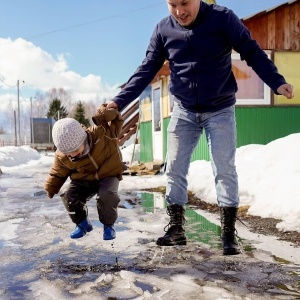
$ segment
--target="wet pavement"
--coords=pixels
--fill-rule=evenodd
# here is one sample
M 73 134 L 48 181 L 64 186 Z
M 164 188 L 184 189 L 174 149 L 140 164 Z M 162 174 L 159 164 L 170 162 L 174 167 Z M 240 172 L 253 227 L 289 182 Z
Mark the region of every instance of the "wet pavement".
M 186 227 L 188 246 L 156 247 L 155 240 L 163 231 L 162 224 L 166 224 L 165 204 L 162 195 L 155 193 L 121 191 L 122 200 L 119 210 L 119 218 L 116 225 L 117 239 L 109 242 L 101 240 L 102 228 L 97 220 L 96 209 L 90 209 L 90 218 L 95 229 L 85 237 L 76 241 L 69 239 L 69 233 L 73 228 L 59 199 L 48 200 L 43 193 L 39 193 L 41 182 L 29 175 L 22 177 L 22 183 L 15 187 L 14 183 L 19 175 L 13 174 L 0 177 L 1 212 L 0 216 L 1 232 L 0 241 L 1 273 L 0 300 L 25 299 L 125 299 L 172 299 L 176 300 L 209 299 L 300 299 L 300 250 L 287 243 L 250 234 L 245 227 L 240 230 L 242 254 L 236 256 L 226 257 L 222 255 L 220 240 L 220 229 L 218 221 L 205 213 L 187 208 L 186 213 L 187 222 Z M 26 187 L 33 180 L 37 180 L 36 187 L 28 191 Z M 281 255 L 280 247 L 285 255 Z

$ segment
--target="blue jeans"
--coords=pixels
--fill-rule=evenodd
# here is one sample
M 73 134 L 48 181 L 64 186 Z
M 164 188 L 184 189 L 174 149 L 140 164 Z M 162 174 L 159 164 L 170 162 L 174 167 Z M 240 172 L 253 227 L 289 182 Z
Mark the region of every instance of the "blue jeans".
M 186 178 L 190 164 L 191 156 L 202 134 L 204 128 L 206 135 L 207 141 L 209 148 L 212 168 L 215 179 L 215 183 L 218 205 L 222 207 L 238 207 L 239 203 L 238 190 L 238 181 L 235 163 L 236 141 L 236 126 L 234 105 L 216 112 L 199 113 L 195 113 L 175 104 L 173 112 L 168 128 L 168 143 L 167 166 L 166 170 L 167 178 L 166 199 L 169 204 L 174 204 L 185 205 L 187 202 L 187 187 L 188 183 Z M 197 178 L 201 186 L 201 177 Z

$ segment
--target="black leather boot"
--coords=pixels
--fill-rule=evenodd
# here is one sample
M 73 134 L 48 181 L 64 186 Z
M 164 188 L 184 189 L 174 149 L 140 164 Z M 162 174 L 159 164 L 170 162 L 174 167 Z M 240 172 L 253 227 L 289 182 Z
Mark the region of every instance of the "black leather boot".
M 238 208 L 234 207 L 220 207 L 221 225 L 221 236 L 223 247 L 223 255 L 236 255 L 241 253 L 236 236 L 235 222 L 236 222 Z
M 174 204 L 167 206 L 167 213 L 170 217 L 170 221 L 168 225 L 164 229 L 166 233 L 164 236 L 157 239 L 156 244 L 160 246 L 186 245 L 186 240 L 185 231 L 183 227 L 185 221 L 184 214 L 185 210 L 183 206 L 175 204 Z

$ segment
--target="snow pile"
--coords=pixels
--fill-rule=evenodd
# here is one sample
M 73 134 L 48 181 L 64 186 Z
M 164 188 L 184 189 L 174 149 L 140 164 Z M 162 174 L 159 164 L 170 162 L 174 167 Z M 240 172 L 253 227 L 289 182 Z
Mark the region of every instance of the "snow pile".
M 7 147 L 0 147 L 0 166 L 10 167 L 23 164 L 31 160 L 40 158 L 40 154 L 35 150 L 29 147 L 30 146 L 25 146 L 17 147 L 9 146 Z
M 298 133 L 273 141 L 266 145 L 248 145 L 237 149 L 236 161 L 239 184 L 240 205 L 250 205 L 249 213 L 255 216 L 276 218 L 283 221 L 276 226 L 279 229 L 287 231 L 292 230 L 300 231 L 300 196 L 298 188 L 300 173 L 300 161 L 299 157 L 300 141 L 300 134 Z M 216 195 L 213 176 L 210 163 L 205 161 L 196 161 L 191 164 L 188 177 L 189 188 L 196 196 L 209 203 L 216 203 Z
M 293 230 L 300 231 L 300 198 L 298 188 L 300 173 L 300 161 L 299 157 L 300 141 L 300 132 L 274 141 L 266 145 L 249 145 L 241 147 L 237 149 L 236 161 L 239 183 L 240 205 L 245 205 L 250 206 L 249 211 L 252 215 L 263 217 L 270 217 L 282 220 L 282 222 L 277 225 L 278 229 L 286 231 Z M 216 204 L 216 195 L 213 176 L 210 162 L 204 161 L 194 161 L 190 167 L 188 177 L 188 189 L 204 201 Z M 0 166 L 3 172 L 11 167 L 19 168 L 20 164 L 32 164 L 37 163 L 46 165 L 52 159 L 53 153 L 49 153 L 44 157 L 36 151 L 28 147 L 2 147 L 0 150 Z M 166 185 L 166 175 L 157 175 L 155 176 L 140 176 L 132 177 L 128 180 L 121 181 L 120 189 L 127 190 L 137 190 Z M 135 151 L 133 162 L 139 161 L 139 145 L 132 144 L 121 150 L 124 162 L 131 162 L 133 150 Z

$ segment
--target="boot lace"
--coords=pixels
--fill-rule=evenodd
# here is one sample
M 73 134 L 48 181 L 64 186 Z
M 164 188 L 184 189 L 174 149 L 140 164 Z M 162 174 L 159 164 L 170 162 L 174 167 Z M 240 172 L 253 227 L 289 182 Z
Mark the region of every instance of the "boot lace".
M 167 215 L 170 216 L 170 220 L 168 224 L 164 227 L 164 231 L 167 232 L 173 225 L 182 227 L 185 223 L 184 212 L 184 208 L 181 206 L 174 204 L 176 205 L 171 205 L 167 207 Z

